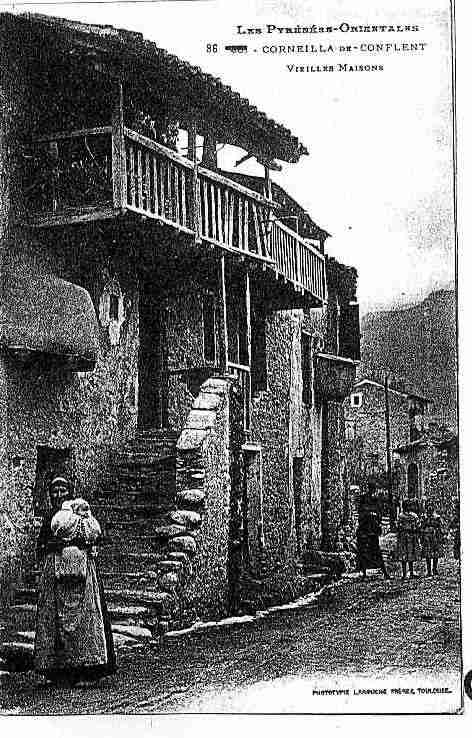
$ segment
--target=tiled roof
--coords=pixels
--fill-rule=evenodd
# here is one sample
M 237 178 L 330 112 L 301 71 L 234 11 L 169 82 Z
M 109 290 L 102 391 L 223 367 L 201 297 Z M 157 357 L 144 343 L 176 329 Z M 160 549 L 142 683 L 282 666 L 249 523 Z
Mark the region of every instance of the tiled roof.
M 135 72 L 140 67 L 166 74 L 175 84 L 174 90 L 178 91 L 180 85 L 190 86 L 191 103 L 202 108 L 203 112 L 211 110 L 222 119 L 226 119 L 229 129 L 232 123 L 237 126 L 237 137 L 249 152 L 251 143 L 256 142 L 268 156 L 290 162 L 297 162 L 301 155 L 308 153 L 304 145 L 286 128 L 269 117 L 219 79 L 205 72 L 199 66 L 194 66 L 144 38 L 142 34 L 108 26 L 96 25 L 38 14 L 28 13 L 16 15 L 5 13 L 0 16 L 3 21 L 7 19 L 21 30 L 34 29 L 51 41 L 104 54 L 113 63 L 120 64 L 126 75 L 126 65 Z
M 430 399 L 426 397 L 423 393 L 413 386 L 403 381 L 396 381 L 393 379 L 389 379 L 389 391 L 402 395 L 406 398 L 416 399 L 426 403 L 431 403 Z M 363 375 L 356 380 L 355 386 L 356 388 L 364 384 L 368 384 L 384 390 L 384 382 L 377 379 L 372 378 L 372 375 Z M 383 370 L 379 369 L 379 375 L 383 374 Z

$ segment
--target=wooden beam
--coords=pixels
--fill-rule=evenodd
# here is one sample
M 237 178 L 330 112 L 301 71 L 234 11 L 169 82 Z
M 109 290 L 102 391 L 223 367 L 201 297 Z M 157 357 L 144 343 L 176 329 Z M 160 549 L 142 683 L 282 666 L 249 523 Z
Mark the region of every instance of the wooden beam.
M 220 341 L 220 367 L 223 373 L 227 373 L 228 369 L 228 337 L 227 314 L 226 276 L 225 256 L 221 254 L 219 268 L 219 299 L 218 303 L 219 311 Z
M 270 170 L 268 166 L 264 166 L 265 180 L 265 195 L 267 199 L 271 201 L 272 199 L 272 183 L 270 174 Z
M 212 130 L 207 130 L 204 135 L 203 154 L 202 161 L 202 165 L 211 169 L 217 169 L 217 144 L 215 136 Z
M 121 80 L 116 80 L 113 100 L 112 121 L 112 170 L 113 192 L 113 206 L 123 211 L 126 207 L 127 202 L 126 181 L 126 155 L 124 133 L 123 102 L 123 90 Z
M 248 385 L 247 389 L 248 395 L 247 399 L 248 407 L 248 431 L 251 426 L 251 398 L 252 394 L 251 385 L 252 348 L 251 321 L 251 300 L 250 277 L 249 271 L 247 268 L 245 276 L 246 307 L 247 335 L 248 359 L 248 365 L 250 369 L 247 379 Z
M 191 205 L 191 226 L 194 230 L 196 243 L 201 243 L 201 219 L 200 196 L 200 183 L 198 170 L 197 153 L 197 127 L 195 121 L 190 124 L 188 131 L 188 149 L 187 154 L 192 163 L 192 194 L 190 199 Z

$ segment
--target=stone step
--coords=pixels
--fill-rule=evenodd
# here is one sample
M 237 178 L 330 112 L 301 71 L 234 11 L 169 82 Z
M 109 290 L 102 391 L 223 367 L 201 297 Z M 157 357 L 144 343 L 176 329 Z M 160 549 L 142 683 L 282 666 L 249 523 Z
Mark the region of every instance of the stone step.
M 110 457 L 112 460 L 121 456 L 136 454 L 151 455 L 157 459 L 161 458 L 164 463 L 167 461 L 174 462 L 177 456 L 175 442 L 164 444 L 145 439 L 145 440 L 130 442 L 111 452 Z
M 133 530 L 125 535 L 105 536 L 99 551 L 102 561 L 104 558 L 113 559 L 121 553 L 126 554 L 130 552 L 141 553 L 155 553 L 160 551 L 162 547 L 162 541 L 154 533 L 134 535 Z
M 107 603 L 123 605 L 123 606 L 136 605 L 145 606 L 154 610 L 157 617 L 165 616 L 169 608 L 173 608 L 174 600 L 172 596 L 165 592 L 158 592 L 147 589 L 142 590 L 115 588 L 105 588 L 105 595 Z
M 308 574 L 304 575 L 305 581 L 312 584 L 315 588 L 318 586 L 322 586 L 330 580 L 330 575 L 321 573 L 317 573 L 315 574 Z
M 333 570 L 329 567 L 323 567 L 314 565 L 313 567 L 308 564 L 304 566 L 304 570 L 305 576 L 310 576 L 318 574 L 325 576 L 330 576 Z
M 36 627 L 36 605 L 32 603 L 25 603 L 23 604 L 16 604 L 11 606 L 8 611 L 9 622 L 12 629 L 25 631 L 33 629 Z
M 118 589 L 122 588 L 135 589 L 142 587 L 152 587 L 157 582 L 158 574 L 152 570 L 132 572 L 124 571 L 115 570 L 111 571 L 102 572 L 102 580 L 106 589 Z
M 144 626 L 156 618 L 156 603 L 151 604 L 130 602 L 128 598 L 121 602 L 114 602 L 111 597 L 107 605 L 107 609 L 112 623 L 117 622 L 123 624 Z M 34 632 L 36 625 L 36 604 L 30 603 L 12 605 L 8 610 L 9 629 L 8 627 L 9 634 Z M 123 591 L 118 587 L 108 588 L 108 592 L 113 591 L 118 599 L 122 596 Z M 158 600 L 157 607 L 161 608 L 162 602 Z
M 31 670 L 34 666 L 34 648 L 35 630 L 15 632 L 6 640 L 0 643 L 0 658 L 2 669 L 8 672 L 21 672 Z M 113 639 L 117 649 L 148 641 L 153 638 L 153 632 L 147 627 L 130 622 L 114 622 L 112 627 Z
M 150 618 L 154 617 L 154 610 L 148 606 L 142 605 L 124 605 L 109 603 L 107 603 L 107 608 L 111 621 L 130 624 L 143 623 L 147 622 Z
M 15 672 L 21 672 L 33 669 L 33 656 L 34 646 L 32 642 L 10 640 L 0 644 L 0 658 L 4 661 L 6 671 Z
M 137 592 L 121 589 L 117 587 L 105 589 L 107 600 L 107 610 L 112 622 L 143 625 L 156 617 L 156 609 L 161 609 L 165 598 L 157 596 L 161 593 L 138 590 Z M 8 609 L 9 633 L 19 632 L 24 633 L 33 632 L 36 627 L 36 604 L 29 602 L 23 604 L 13 605 Z
M 174 468 L 165 468 L 155 463 L 133 458 L 134 459 L 124 460 L 118 463 L 114 463 L 110 468 L 112 474 L 114 479 L 133 478 L 144 481 L 149 481 L 157 482 L 168 479 L 171 480 L 175 473 Z
M 128 444 L 112 452 L 111 457 L 112 462 L 119 459 L 137 458 L 142 457 L 145 461 L 152 458 L 156 463 L 174 465 L 176 460 L 176 453 L 175 444 L 157 444 L 150 441 L 142 441 Z
M 36 587 L 24 587 L 15 589 L 15 604 L 19 604 L 36 603 L 37 599 L 37 591 L 38 591 Z
M 145 518 L 157 516 L 165 514 L 169 509 L 169 505 L 161 505 L 158 503 L 142 503 L 130 504 L 126 498 L 121 500 L 112 502 L 100 498 L 93 501 L 93 511 L 102 513 L 107 516 L 116 515 L 118 519 L 131 519 L 143 517 Z
M 99 550 L 98 561 L 100 572 L 108 570 L 119 571 L 128 571 L 132 572 L 139 571 L 145 571 L 152 567 L 157 565 L 164 557 L 163 553 L 154 551 L 150 552 L 128 551 L 123 551 L 120 545 L 116 549 L 111 547 Z
M 150 629 L 140 626 L 122 623 L 115 623 L 112 627 L 112 631 L 114 635 L 120 635 L 140 641 L 147 641 L 152 639 L 153 635 Z
M 138 521 L 105 521 L 101 520 L 102 530 L 104 538 L 119 540 L 123 537 L 136 539 L 137 538 L 146 538 L 154 536 L 155 529 L 166 523 L 165 517 Z
M 175 495 L 174 485 L 168 485 L 164 487 L 159 483 L 149 485 L 139 482 L 132 482 L 128 481 L 117 482 L 112 494 L 107 497 L 101 497 L 99 503 L 104 504 L 108 503 L 113 504 L 131 506 L 138 505 L 159 506 L 173 503 Z M 93 504 L 93 500 L 89 499 L 90 503 Z

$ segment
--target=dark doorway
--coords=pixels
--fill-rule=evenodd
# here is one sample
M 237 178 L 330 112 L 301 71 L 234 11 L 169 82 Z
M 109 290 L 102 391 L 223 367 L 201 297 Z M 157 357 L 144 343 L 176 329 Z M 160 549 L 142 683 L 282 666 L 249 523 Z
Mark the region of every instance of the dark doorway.
M 50 483 L 56 476 L 60 476 L 64 477 L 74 485 L 75 470 L 73 449 L 71 447 L 65 448 L 56 448 L 45 446 L 37 446 L 36 474 L 33 501 L 35 514 L 40 515 L 44 515 L 48 513 L 50 509 L 49 488 Z
M 408 497 L 411 498 L 418 498 L 418 467 L 416 463 L 410 463 L 408 467 L 407 475 Z
M 168 424 L 168 370 L 166 336 L 166 325 L 167 321 L 166 310 L 161 296 L 155 291 L 155 285 L 144 285 L 140 294 L 140 321 L 139 325 L 140 339 L 139 362 L 139 381 L 138 424 L 141 429 L 158 428 L 165 428 Z

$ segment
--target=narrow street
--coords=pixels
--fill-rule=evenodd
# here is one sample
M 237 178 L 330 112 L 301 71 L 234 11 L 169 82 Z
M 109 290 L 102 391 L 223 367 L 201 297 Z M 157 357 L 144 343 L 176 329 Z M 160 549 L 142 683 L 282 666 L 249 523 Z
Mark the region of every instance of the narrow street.
M 386 582 L 373 573 L 366 583 L 350 578 L 335 586 L 315 605 L 297 610 L 286 610 L 255 621 L 167 640 L 162 646 L 140 646 L 121 653 L 117 675 L 98 686 L 73 690 L 47 687 L 32 673 L 2 676 L 1 712 L 5 714 L 150 713 L 195 712 L 288 712 L 373 711 L 373 702 L 357 695 L 353 703 L 352 689 L 382 687 L 381 676 L 389 688 L 404 687 L 452 691 L 445 695 L 431 696 L 432 710 L 437 709 L 443 698 L 459 707 L 460 631 L 458 564 L 451 560 L 443 564 L 441 576 L 403 582 L 397 578 Z M 379 711 L 396 711 L 398 703 L 390 697 L 378 696 Z M 411 693 L 405 711 L 414 711 L 421 706 Z M 326 690 L 351 690 L 351 696 L 319 694 Z

